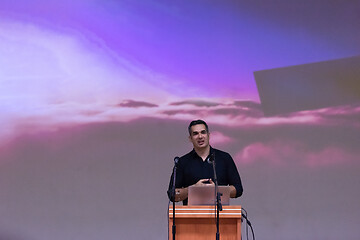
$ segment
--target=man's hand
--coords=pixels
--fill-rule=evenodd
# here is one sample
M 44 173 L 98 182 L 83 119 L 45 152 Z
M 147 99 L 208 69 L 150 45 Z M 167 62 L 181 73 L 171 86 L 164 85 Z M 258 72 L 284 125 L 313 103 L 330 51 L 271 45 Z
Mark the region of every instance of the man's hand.
M 201 179 L 194 185 L 210 185 L 208 184 L 213 185 L 214 185 L 214 183 L 211 178 L 209 179 Z
M 175 202 L 181 201 L 185 200 L 188 196 L 188 188 L 176 188 L 175 193 Z

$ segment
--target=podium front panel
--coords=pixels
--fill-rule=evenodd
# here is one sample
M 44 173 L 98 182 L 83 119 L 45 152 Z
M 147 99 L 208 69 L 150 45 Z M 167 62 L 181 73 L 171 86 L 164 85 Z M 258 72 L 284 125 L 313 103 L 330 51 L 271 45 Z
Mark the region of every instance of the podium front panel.
M 176 240 L 204 240 L 215 239 L 216 233 L 216 212 L 214 206 L 176 206 L 175 211 L 176 236 Z M 220 239 L 225 240 L 241 240 L 241 206 L 223 206 L 223 210 L 219 214 L 220 223 L 219 227 L 220 235 Z M 169 240 L 172 240 L 172 228 L 173 210 L 171 205 L 169 208 Z

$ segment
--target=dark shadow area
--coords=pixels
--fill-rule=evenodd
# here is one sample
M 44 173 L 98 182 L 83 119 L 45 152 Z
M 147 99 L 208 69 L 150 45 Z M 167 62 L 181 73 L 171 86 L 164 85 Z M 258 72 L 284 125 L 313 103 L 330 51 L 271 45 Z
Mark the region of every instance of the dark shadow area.
M 360 56 L 354 57 L 322 62 L 294 66 L 267 70 L 257 71 L 254 74 L 264 114 L 267 116 L 306 110 L 311 110 L 341 105 L 359 103 L 360 101 Z

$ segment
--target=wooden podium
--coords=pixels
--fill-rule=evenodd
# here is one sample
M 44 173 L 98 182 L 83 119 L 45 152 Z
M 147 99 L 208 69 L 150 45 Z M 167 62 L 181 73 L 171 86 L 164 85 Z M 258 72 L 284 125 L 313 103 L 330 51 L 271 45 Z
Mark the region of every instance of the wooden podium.
M 176 206 L 175 210 L 176 236 L 176 240 L 207 240 L 216 239 L 216 212 L 214 206 Z M 219 216 L 220 222 L 220 240 L 241 240 L 241 206 L 223 206 L 223 210 L 221 211 Z M 169 240 L 172 240 L 172 229 L 173 209 L 171 205 L 169 208 Z

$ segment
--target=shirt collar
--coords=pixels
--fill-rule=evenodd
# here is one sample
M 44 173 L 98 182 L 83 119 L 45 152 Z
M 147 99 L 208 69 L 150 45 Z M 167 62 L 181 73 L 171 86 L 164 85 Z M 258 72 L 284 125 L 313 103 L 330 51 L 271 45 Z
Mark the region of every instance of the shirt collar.
M 191 152 L 194 157 L 197 157 L 201 159 L 202 160 L 200 156 L 196 153 L 195 149 L 193 147 L 193 150 Z M 210 155 L 214 152 L 214 148 L 211 147 L 211 144 L 210 147 L 209 155 L 207 157 L 208 159 Z

